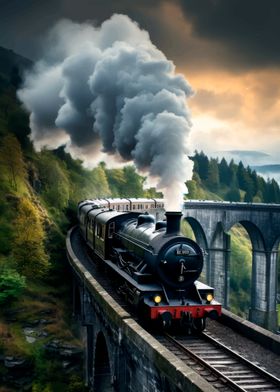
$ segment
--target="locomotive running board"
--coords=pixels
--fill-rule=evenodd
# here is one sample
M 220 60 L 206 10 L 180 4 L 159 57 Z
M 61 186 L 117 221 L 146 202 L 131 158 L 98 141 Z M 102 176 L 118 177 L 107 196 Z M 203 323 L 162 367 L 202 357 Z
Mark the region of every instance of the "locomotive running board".
M 154 291 L 159 292 L 157 291 L 162 291 L 162 286 L 158 284 L 154 283 L 146 285 L 143 285 L 138 283 L 128 274 L 124 271 L 119 268 L 112 262 L 110 260 L 104 259 L 104 262 L 113 270 L 119 275 L 120 275 L 125 279 L 133 286 L 140 291 L 144 292 L 148 291 L 149 292 Z

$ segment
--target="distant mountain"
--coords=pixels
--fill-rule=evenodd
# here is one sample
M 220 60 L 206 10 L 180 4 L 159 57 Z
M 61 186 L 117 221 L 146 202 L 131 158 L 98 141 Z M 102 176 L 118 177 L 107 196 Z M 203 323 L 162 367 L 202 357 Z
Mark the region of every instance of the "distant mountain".
M 271 164 L 267 165 L 259 165 L 251 166 L 252 168 L 258 172 L 265 173 L 280 173 L 280 164 Z
M 250 150 L 226 150 L 222 151 L 215 152 L 215 156 L 218 156 L 220 160 L 224 157 L 228 162 L 232 159 L 237 163 L 241 160 L 245 166 L 250 165 L 250 166 L 258 164 L 260 165 L 264 165 L 268 164 L 272 162 L 274 157 L 267 153 L 262 151 Z
M 252 159 L 260 158 L 269 157 L 269 154 L 260 151 L 248 150 L 230 150 L 228 151 L 224 151 L 224 153 L 232 154 L 233 155 L 242 158 L 254 158 Z
M 280 164 L 269 164 L 267 165 L 259 165 L 251 166 L 251 168 L 255 170 L 257 173 L 261 175 L 267 179 L 270 178 L 270 179 L 274 178 L 280 185 Z

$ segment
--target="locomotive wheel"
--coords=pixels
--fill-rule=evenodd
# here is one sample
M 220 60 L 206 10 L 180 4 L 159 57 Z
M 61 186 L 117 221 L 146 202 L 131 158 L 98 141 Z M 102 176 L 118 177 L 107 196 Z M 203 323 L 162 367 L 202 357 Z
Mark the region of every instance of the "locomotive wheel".
M 193 321 L 193 326 L 192 324 L 193 330 L 196 333 L 200 333 L 204 330 L 206 325 L 206 321 L 205 318 L 194 318 Z
M 161 314 L 159 319 L 160 323 L 160 328 L 165 331 L 169 329 L 170 329 L 172 322 L 172 316 L 170 312 L 167 311 Z

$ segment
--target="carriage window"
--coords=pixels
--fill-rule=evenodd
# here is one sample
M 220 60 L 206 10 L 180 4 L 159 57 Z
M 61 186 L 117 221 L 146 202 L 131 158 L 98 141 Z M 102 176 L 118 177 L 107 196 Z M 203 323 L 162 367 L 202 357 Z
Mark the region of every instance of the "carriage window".
M 126 210 L 130 209 L 129 208 L 128 204 L 127 206 L 126 204 Z
M 133 210 L 135 210 L 135 205 L 133 205 Z
M 96 226 L 96 233 L 97 237 L 103 237 L 103 232 L 102 228 L 103 229 L 102 225 L 98 223 Z
M 115 222 L 111 222 L 109 225 L 108 234 L 108 238 L 113 238 L 113 235 L 115 231 Z
M 117 210 L 119 211 L 120 210 L 120 206 L 118 204 L 117 206 Z

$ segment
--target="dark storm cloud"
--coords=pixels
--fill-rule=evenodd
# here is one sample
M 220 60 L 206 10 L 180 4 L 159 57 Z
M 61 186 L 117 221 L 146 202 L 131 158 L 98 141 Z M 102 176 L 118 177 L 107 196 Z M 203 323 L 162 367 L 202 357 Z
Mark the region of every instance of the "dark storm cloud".
M 280 0 L 268 0 L 270 1 L 259 0 L 180 0 L 181 7 L 184 11 L 186 20 L 190 20 L 193 28 L 193 34 L 201 38 L 222 43 L 228 50 L 229 61 L 232 61 L 233 65 L 237 63 L 241 66 L 268 66 L 279 65 L 280 59 L 280 25 L 279 21 L 280 9 Z
M 51 26 L 61 19 L 66 18 L 79 22 L 91 21 L 98 25 L 115 13 L 124 13 L 139 23 L 142 28 L 148 30 L 154 43 L 179 65 L 182 66 L 187 63 L 188 67 L 196 67 L 200 69 L 207 67 L 225 67 L 232 70 L 242 70 L 242 68 L 278 65 L 280 60 L 280 24 L 278 20 L 280 12 L 280 1 L 276 0 L 215 0 L 143 0 L 139 1 L 123 0 L 50 0 L 46 1 L 36 0 L 0 0 L 1 7 L 0 20 L 0 45 L 13 49 L 17 52 L 31 58 L 39 58 L 45 49 L 42 44 L 42 39 Z M 184 20 L 179 20 L 183 11 Z
M 32 59 L 36 59 L 42 55 L 44 49 L 42 46 L 46 32 L 57 22 L 61 19 L 69 18 L 74 21 L 80 22 L 91 21 L 98 25 L 102 22 L 110 17 L 115 13 L 122 13 L 126 14 L 141 24 L 145 29 L 149 29 L 150 19 L 146 20 L 145 15 L 148 9 L 153 11 L 156 16 L 158 6 L 166 1 L 162 0 L 155 0 L 151 1 L 145 0 L 138 1 L 122 0 L 117 1 L 113 0 L 50 0 L 46 1 L 36 0 L 0 0 L 0 45 L 12 49 L 21 54 Z

